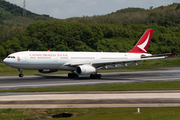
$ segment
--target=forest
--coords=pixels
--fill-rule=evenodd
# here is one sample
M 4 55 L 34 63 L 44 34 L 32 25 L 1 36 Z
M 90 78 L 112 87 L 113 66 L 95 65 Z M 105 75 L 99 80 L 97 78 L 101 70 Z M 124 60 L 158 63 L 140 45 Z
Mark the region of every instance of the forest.
M 26 12 L 26 16 L 24 17 L 22 16 L 23 10 L 24 9 L 14 4 L 12 4 L 4 0 L 0 0 L 0 33 L 0 43 L 4 42 L 8 40 L 12 37 L 17 35 L 18 34 L 22 31 L 24 31 L 28 25 L 37 21 L 51 21 L 55 20 L 54 18 L 50 17 L 47 15 L 39 15 L 31 12 L 27 10 Z
M 176 51 L 176 54 L 180 54 L 180 49 L 179 51 L 180 43 L 180 4 L 176 3 L 172 4 L 167 6 L 161 6 L 157 8 L 152 8 L 147 10 L 140 8 L 128 8 L 116 11 L 106 15 L 77 17 L 65 19 L 56 19 L 50 18 L 43 20 L 43 19 L 26 23 L 21 22 L 21 25 L 18 25 L 17 19 L 22 16 L 11 19 L 5 20 L 1 18 L 3 23 L 7 23 L 7 21 L 12 21 L 13 26 L 3 27 L 3 31 L 10 31 L 8 32 L 0 32 L 0 60 L 4 59 L 8 54 L 19 51 L 31 50 L 44 51 L 50 50 L 53 51 L 93 51 L 116 52 L 126 52 L 132 49 L 133 47 L 143 34 L 146 29 L 154 29 L 154 31 L 150 45 L 147 53 L 155 54 L 164 53 L 168 53 Z M 23 19 L 29 19 L 27 16 Z

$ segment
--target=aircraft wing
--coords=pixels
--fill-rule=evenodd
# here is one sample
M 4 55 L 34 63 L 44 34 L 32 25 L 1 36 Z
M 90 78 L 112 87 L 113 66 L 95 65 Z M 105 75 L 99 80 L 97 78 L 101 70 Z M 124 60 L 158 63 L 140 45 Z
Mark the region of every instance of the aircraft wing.
M 137 64 L 135 63 L 140 62 L 144 60 L 148 60 L 161 59 L 166 58 L 166 56 L 161 56 L 163 57 L 152 57 L 137 59 L 125 60 L 121 60 L 117 61 L 119 60 L 113 61 L 112 60 L 106 61 L 101 61 L 87 62 L 76 62 L 68 63 L 64 64 L 64 66 L 68 66 L 75 67 L 81 65 L 85 65 L 86 64 L 91 65 L 98 68 L 99 67 L 105 66 L 108 65 L 114 65 L 115 66 L 117 64 L 121 64 L 126 66 L 127 63 L 132 63 Z
M 144 56 L 143 58 L 153 57 L 157 57 L 164 56 L 169 57 L 175 54 L 175 50 L 174 52 L 170 53 L 157 54 L 150 56 Z
M 132 63 L 137 64 L 135 63 L 140 62 L 144 60 L 148 60 L 163 59 L 169 57 L 175 54 L 175 51 L 171 53 L 160 54 L 144 57 L 143 57 L 139 59 L 124 60 L 120 60 L 112 61 L 114 60 L 105 61 L 101 61 L 85 62 L 72 62 L 64 64 L 64 66 L 67 66 L 76 67 L 76 66 L 88 64 L 93 66 L 95 67 L 99 67 L 109 65 L 114 65 L 119 64 L 126 65 L 126 63 Z

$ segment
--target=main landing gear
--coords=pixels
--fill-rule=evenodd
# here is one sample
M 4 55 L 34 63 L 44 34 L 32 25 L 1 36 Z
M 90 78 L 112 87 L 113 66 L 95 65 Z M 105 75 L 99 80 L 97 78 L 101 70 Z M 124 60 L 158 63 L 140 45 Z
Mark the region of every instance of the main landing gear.
M 92 79 L 101 79 L 101 74 L 91 74 L 90 77 Z M 72 73 L 68 73 L 68 77 L 71 78 L 78 78 L 80 76 L 73 72 Z
M 19 77 L 23 77 L 24 75 L 22 73 L 23 69 L 18 69 L 19 73 L 20 71 Z
M 78 78 L 80 76 L 78 75 L 77 74 L 73 72 L 74 73 L 69 73 L 68 76 L 70 78 Z
M 91 74 L 90 77 L 92 79 L 101 79 L 101 74 Z

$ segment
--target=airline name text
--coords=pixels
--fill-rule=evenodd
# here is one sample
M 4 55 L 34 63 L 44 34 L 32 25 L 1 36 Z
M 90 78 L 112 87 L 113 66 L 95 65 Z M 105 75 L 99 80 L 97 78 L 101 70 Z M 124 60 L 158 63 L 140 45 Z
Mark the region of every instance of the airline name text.
M 40 57 L 38 56 L 43 57 L 54 57 L 58 56 L 59 57 L 67 57 L 69 55 L 65 54 L 29 54 L 29 56 L 34 57 Z

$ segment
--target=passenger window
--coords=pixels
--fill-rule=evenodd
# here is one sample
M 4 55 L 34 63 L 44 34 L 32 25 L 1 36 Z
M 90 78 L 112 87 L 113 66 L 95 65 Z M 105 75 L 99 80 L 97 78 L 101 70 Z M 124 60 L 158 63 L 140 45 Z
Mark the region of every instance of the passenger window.
M 7 58 L 11 58 L 9 55 Z

